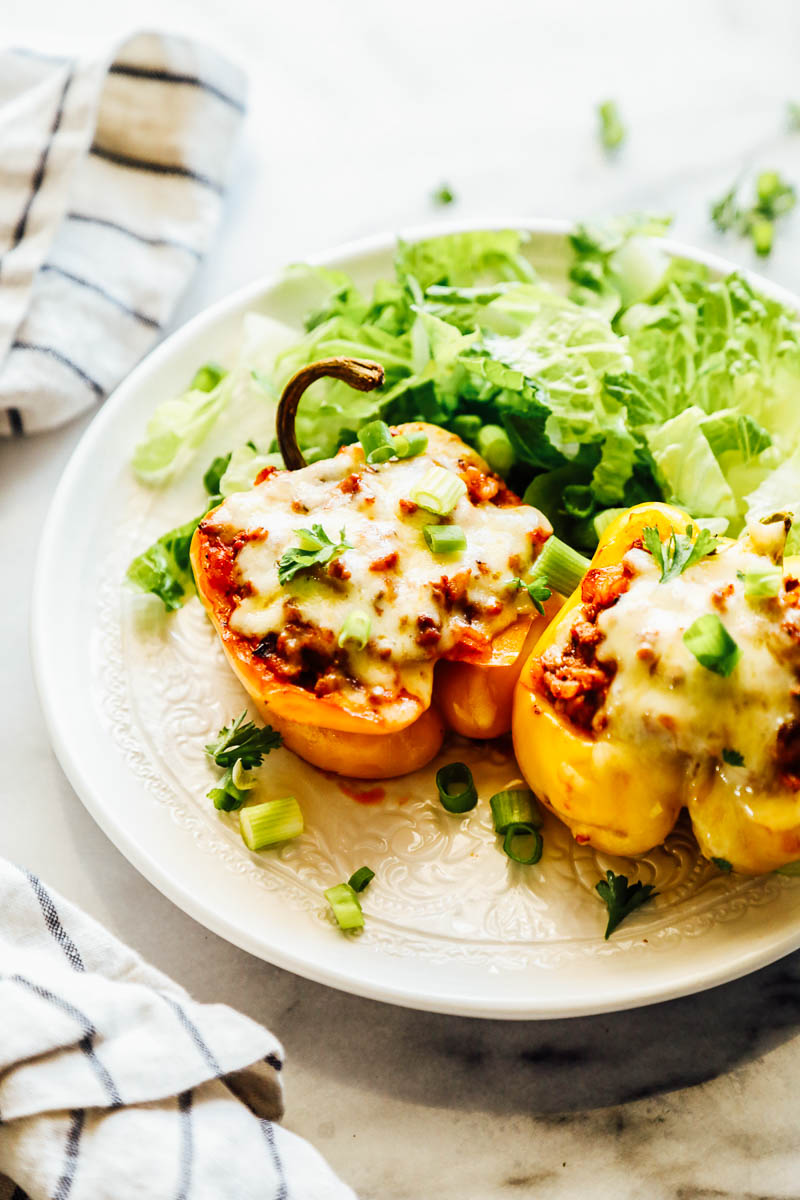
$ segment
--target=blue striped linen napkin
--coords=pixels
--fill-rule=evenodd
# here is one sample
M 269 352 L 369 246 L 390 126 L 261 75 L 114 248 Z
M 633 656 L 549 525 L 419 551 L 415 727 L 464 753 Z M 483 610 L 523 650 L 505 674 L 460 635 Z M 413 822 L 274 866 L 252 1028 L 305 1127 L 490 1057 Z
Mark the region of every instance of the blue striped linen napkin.
M 153 345 L 209 244 L 220 216 L 233 149 L 244 112 L 245 82 L 242 72 L 208 48 L 183 38 L 143 32 L 128 39 L 103 61 L 56 59 L 17 49 L 0 54 L 0 434 L 16 435 L 49 429 L 98 404 Z
M 282 1115 L 282 1047 L 270 1032 L 227 1006 L 200 1004 L 82 912 L 46 888 L 39 879 L 0 859 L 0 1200 L 284 1200 L 356 1200 L 352 1190 L 340 1182 L 313 1147 L 274 1122 Z

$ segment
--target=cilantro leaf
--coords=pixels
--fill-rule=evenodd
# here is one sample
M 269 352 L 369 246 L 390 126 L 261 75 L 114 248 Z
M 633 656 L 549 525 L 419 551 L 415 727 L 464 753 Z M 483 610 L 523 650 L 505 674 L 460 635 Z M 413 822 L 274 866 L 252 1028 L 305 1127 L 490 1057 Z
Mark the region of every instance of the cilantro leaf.
M 619 924 L 637 908 L 658 894 L 653 891 L 653 885 L 639 882 L 629 885 L 627 877 L 623 875 L 617 875 L 611 870 L 606 870 L 606 880 L 602 880 L 596 884 L 596 891 L 607 906 L 609 916 L 605 934 L 606 941 Z
M 205 746 L 206 751 L 218 767 L 231 768 L 240 760 L 245 771 L 261 765 L 264 756 L 282 744 L 281 735 L 270 726 L 258 727 L 252 722 L 246 721 L 247 714 L 245 710 L 229 725 L 220 730 L 215 740 Z
M 544 616 L 544 603 L 550 598 L 552 593 L 545 576 L 541 576 L 528 584 L 519 577 L 513 577 L 508 584 L 516 589 L 525 588 L 535 608 L 540 614 Z
M 672 532 L 667 540 L 663 543 L 657 527 L 646 527 L 643 531 L 643 541 L 646 549 L 650 552 L 661 569 L 660 583 L 668 582 L 680 575 L 683 571 L 703 558 L 715 554 L 717 546 L 717 539 L 705 529 L 698 530 L 697 538 L 693 541 L 693 527 L 689 524 L 685 535 Z
M 732 865 L 727 859 L 712 856 L 711 861 L 721 872 L 728 873 L 732 871 Z
M 235 768 L 241 763 L 241 770 L 246 771 L 261 765 L 263 757 L 282 745 L 281 734 L 268 725 L 261 728 L 246 720 L 247 712 L 243 711 L 230 725 L 222 728 L 214 740 L 205 746 L 206 753 L 211 757 L 216 765 L 226 770 L 217 787 L 211 789 L 207 794 L 219 811 L 233 811 L 239 809 L 247 798 L 248 787 L 239 787 L 234 781 Z M 242 777 L 237 773 L 236 778 L 242 783 Z
M 740 752 L 734 749 L 725 747 L 722 751 L 722 759 L 726 764 L 736 766 L 744 766 L 744 757 Z
M 324 565 L 341 555 L 345 549 L 352 548 L 351 544 L 346 541 L 344 528 L 340 530 L 338 543 L 332 541 L 320 524 L 314 524 L 311 530 L 301 529 L 296 531 L 302 545 L 289 548 L 283 555 L 278 564 L 278 582 L 283 587 L 300 572 L 316 566 Z

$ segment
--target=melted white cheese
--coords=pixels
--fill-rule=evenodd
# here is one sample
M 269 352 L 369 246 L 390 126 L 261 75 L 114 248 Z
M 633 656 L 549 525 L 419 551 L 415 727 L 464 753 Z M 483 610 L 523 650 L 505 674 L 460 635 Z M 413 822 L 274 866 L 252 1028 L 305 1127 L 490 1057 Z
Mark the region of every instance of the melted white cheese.
M 800 649 L 780 625 L 786 614 L 777 600 L 748 600 L 737 574 L 769 567 L 769 560 L 751 551 L 746 541 L 729 544 L 667 583 L 659 583 L 660 570 L 647 552 L 634 550 L 625 559 L 637 571 L 628 591 L 597 617 L 604 639 L 597 649 L 597 660 L 618 664 L 602 711 L 607 719 L 606 736 L 634 743 L 673 748 L 695 759 L 720 756 L 725 747 L 741 753 L 748 774 L 771 774 L 777 733 L 781 725 L 797 717 L 791 694 L 797 683 Z M 724 678 L 703 667 L 685 645 L 683 635 L 696 618 L 715 612 L 742 653 L 730 676 Z M 720 591 L 732 584 L 733 592 L 725 598 Z
M 467 547 L 456 554 L 434 555 L 424 541 L 423 526 L 440 522 L 422 508 L 410 514 L 400 506 L 435 463 L 458 472 L 459 457 L 473 464 L 474 458 L 461 441 L 435 430 L 425 455 L 372 467 L 365 466 L 360 445 L 345 447 L 335 458 L 271 477 L 249 491 L 232 495 L 214 512 L 213 523 L 226 539 L 241 533 L 264 531 L 241 548 L 236 562 L 241 580 L 250 584 L 251 593 L 240 602 L 230 617 L 230 627 L 247 638 L 260 638 L 285 626 L 288 604 L 309 624 L 338 633 L 354 608 L 367 612 L 371 619 L 371 637 L 363 653 L 348 647 L 351 670 L 357 679 L 374 689 L 395 690 L 398 668 L 404 668 L 404 683 L 409 690 L 415 664 L 425 665 L 457 644 L 468 626 L 461 602 L 449 613 L 432 588 L 444 577 L 466 579 L 465 603 L 497 611 L 479 613 L 475 627 L 489 636 L 508 626 L 529 603 L 506 585 L 508 579 L 526 574 L 551 528 L 540 512 L 528 506 L 501 507 L 490 503 L 473 504 L 468 495 L 462 496 L 447 520 L 462 527 Z M 341 530 L 350 546 L 337 559 L 349 574 L 346 579 L 332 578 L 324 570 L 300 572 L 285 587 L 278 583 L 278 564 L 284 552 L 298 545 L 297 531 L 319 523 L 332 540 L 339 541 Z M 430 647 L 419 645 L 419 616 L 428 616 L 441 625 L 441 638 Z M 371 571 L 371 566 L 395 551 L 398 556 L 396 567 Z M 337 485 L 355 472 L 361 478 L 358 492 L 343 490 Z

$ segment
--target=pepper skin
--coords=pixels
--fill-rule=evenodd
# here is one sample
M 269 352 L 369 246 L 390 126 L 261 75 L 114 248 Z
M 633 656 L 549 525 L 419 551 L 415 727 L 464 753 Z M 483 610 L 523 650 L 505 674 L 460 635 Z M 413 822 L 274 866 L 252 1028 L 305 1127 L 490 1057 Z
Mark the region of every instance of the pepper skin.
M 554 592 L 544 606 L 544 615 L 537 614 L 533 619 L 524 616 L 493 640 L 491 661 L 481 665 L 443 660 L 437 664 L 434 685 L 434 698 L 447 726 L 462 736 L 475 739 L 489 739 L 507 734 L 511 728 L 514 690 L 522 668 L 537 642 L 565 601 Z
M 634 855 L 644 853 L 663 840 L 671 830 L 683 804 L 682 790 L 685 767 L 681 760 L 665 755 L 645 761 L 631 752 L 631 748 L 577 727 L 556 711 L 549 698 L 537 690 L 532 671 L 533 663 L 558 637 L 572 619 L 583 597 L 578 587 L 542 635 L 522 671 L 514 696 L 512 727 L 515 754 L 523 775 L 540 800 L 568 826 L 577 840 L 611 854 Z M 606 529 L 591 563 L 592 569 L 618 564 L 648 526 L 656 526 L 664 538 L 673 530 L 683 532 L 690 520 L 683 512 L 663 504 L 642 504 L 620 515 Z

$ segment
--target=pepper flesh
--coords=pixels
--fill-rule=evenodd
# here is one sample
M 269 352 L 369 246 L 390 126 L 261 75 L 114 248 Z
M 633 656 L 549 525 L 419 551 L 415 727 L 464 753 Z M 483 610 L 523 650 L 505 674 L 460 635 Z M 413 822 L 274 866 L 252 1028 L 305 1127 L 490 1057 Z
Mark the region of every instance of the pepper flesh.
M 676 750 L 654 749 L 652 743 L 638 753 L 633 745 L 611 741 L 602 731 L 586 731 L 569 722 L 537 685 L 536 662 L 568 627 L 583 599 L 579 588 L 541 638 L 521 674 L 514 698 L 513 729 L 515 751 L 523 775 L 542 802 L 564 821 L 579 841 L 612 854 L 640 855 L 665 839 L 683 807 L 687 806 L 698 844 L 705 857 L 724 860 L 736 871 L 757 875 L 800 860 L 800 792 L 782 783 L 777 774 L 763 784 L 717 757 L 693 758 Z M 684 533 L 691 518 L 667 505 L 641 505 L 620 516 L 604 533 L 591 568 L 614 566 L 641 537 L 646 526 L 656 526 L 663 540 L 670 532 Z M 800 576 L 798 559 L 784 561 L 784 575 Z
M 568 826 L 577 840 L 611 854 L 642 854 L 665 839 L 673 826 L 682 806 L 683 762 L 665 755 L 646 763 L 634 755 L 629 747 L 578 728 L 561 715 L 534 682 L 532 667 L 535 662 L 569 625 L 583 599 L 578 587 L 543 634 L 523 668 L 514 695 L 512 729 L 515 752 L 522 774 L 541 801 Z M 683 533 L 690 518 L 672 506 L 646 503 L 621 514 L 606 529 L 592 561 L 591 569 L 616 565 L 643 534 L 646 526 L 656 526 L 663 539 L 673 530 Z

